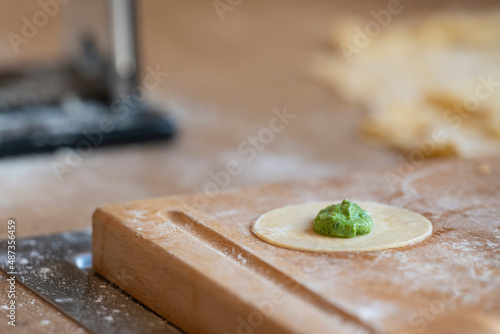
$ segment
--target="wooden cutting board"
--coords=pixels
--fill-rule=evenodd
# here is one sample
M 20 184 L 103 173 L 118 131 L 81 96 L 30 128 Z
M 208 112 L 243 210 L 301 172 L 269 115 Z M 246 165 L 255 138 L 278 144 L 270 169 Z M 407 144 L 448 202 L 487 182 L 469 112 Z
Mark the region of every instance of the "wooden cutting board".
M 410 165 L 399 165 L 399 171 L 356 173 L 335 179 L 326 179 L 226 190 L 211 198 L 193 195 L 146 200 L 105 206 L 95 212 L 93 224 L 93 248 L 94 270 L 188 333 L 362 333 L 379 332 L 402 333 L 498 333 L 500 329 L 500 157 L 474 161 L 443 161 L 426 164 L 412 172 Z M 370 200 L 401 207 L 420 213 L 433 222 L 433 235 L 422 242 L 403 248 L 363 253 L 311 253 L 279 248 L 262 241 L 251 232 L 251 226 L 261 214 L 284 205 L 344 198 L 355 200 Z

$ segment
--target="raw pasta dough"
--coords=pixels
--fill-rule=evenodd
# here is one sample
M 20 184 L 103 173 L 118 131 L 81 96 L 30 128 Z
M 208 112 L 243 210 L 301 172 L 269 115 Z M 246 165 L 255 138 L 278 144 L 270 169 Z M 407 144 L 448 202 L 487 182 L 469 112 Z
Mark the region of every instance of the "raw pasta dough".
M 368 46 L 360 49 L 347 60 L 339 49 L 343 42 L 354 45 L 355 27 L 364 27 L 365 21 L 361 19 L 339 20 L 332 31 L 332 43 L 337 51 L 315 60 L 313 67 L 314 76 L 329 85 L 347 101 L 364 106 L 368 112 L 362 124 L 362 130 L 365 135 L 376 142 L 390 146 L 408 154 L 419 150 L 426 156 L 440 156 L 453 155 L 465 157 L 474 157 L 499 153 L 500 147 L 500 8 L 483 12 L 457 12 L 453 11 L 431 14 L 421 17 L 395 19 L 375 37 L 371 38 Z
M 330 202 L 317 202 L 288 206 L 276 209 L 266 213 L 257 220 L 252 229 L 257 236 L 268 243 L 281 247 L 299 250 L 317 252 L 327 252 L 372 251 L 400 247 L 415 243 L 424 239 L 432 234 L 432 225 L 428 219 L 414 212 L 404 209 L 374 202 L 362 201 L 352 201 L 371 214 L 373 221 L 373 227 L 370 233 L 352 238 L 336 238 L 324 236 L 314 232 L 312 225 L 314 218 L 320 210 L 330 205 L 342 201 L 334 201 Z

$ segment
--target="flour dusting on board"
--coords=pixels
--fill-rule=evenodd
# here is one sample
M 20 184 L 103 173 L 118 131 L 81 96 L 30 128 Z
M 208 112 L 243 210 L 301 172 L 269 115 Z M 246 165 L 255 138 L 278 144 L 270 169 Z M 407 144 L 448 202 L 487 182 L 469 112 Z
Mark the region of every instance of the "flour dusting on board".
M 376 324 L 385 316 L 392 316 L 397 314 L 397 306 L 394 304 L 381 301 L 364 300 L 361 306 L 356 306 L 355 312 L 360 318 L 368 323 Z
M 127 213 L 127 215 L 134 217 L 138 219 L 142 219 L 146 217 L 147 211 L 143 210 L 129 210 L 125 213 Z

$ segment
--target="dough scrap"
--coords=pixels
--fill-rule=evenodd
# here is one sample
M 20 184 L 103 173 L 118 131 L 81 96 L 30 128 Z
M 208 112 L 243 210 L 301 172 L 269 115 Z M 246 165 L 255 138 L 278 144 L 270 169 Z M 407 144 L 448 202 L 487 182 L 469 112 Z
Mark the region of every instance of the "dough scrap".
M 498 153 L 500 149 L 500 89 L 498 85 L 500 78 L 500 7 L 483 12 L 446 11 L 409 18 L 396 18 L 376 36 L 370 39 L 369 45 L 346 58 L 341 50 L 342 42 L 355 46 L 356 27 L 363 28 L 367 21 L 357 18 L 338 20 L 332 29 L 331 42 L 336 51 L 317 59 L 313 64 L 312 75 L 332 88 L 347 102 L 363 106 L 368 111 L 362 125 L 362 133 L 371 141 L 394 148 L 408 154 L 418 150 L 426 156 L 448 156 L 475 157 Z
M 371 214 L 373 221 L 373 227 L 370 233 L 352 238 L 335 238 L 321 235 L 314 232 L 312 222 L 319 211 L 331 204 L 342 202 L 338 201 L 307 203 L 282 207 L 268 212 L 259 217 L 252 228 L 253 232 L 261 239 L 276 246 L 291 249 L 315 252 L 360 252 L 380 250 L 401 247 L 412 244 L 425 239 L 432 234 L 432 224 L 428 219 L 414 212 L 401 208 L 379 203 L 366 201 L 352 201 Z

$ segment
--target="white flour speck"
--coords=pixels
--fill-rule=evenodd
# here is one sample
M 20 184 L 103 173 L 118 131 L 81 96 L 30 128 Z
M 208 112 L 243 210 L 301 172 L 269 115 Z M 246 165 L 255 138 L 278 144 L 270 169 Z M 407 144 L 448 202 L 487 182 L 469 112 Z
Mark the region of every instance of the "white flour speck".
M 45 275 L 51 272 L 52 270 L 50 268 L 42 267 L 42 269 L 41 267 L 39 271 L 40 273 L 41 274 L 45 274 Z
M 54 300 L 56 301 L 54 302 L 61 303 L 70 303 L 74 301 L 73 298 L 58 298 Z
M 243 257 L 241 253 L 237 255 L 237 258 L 240 263 L 245 264 L 247 263 L 247 259 Z

